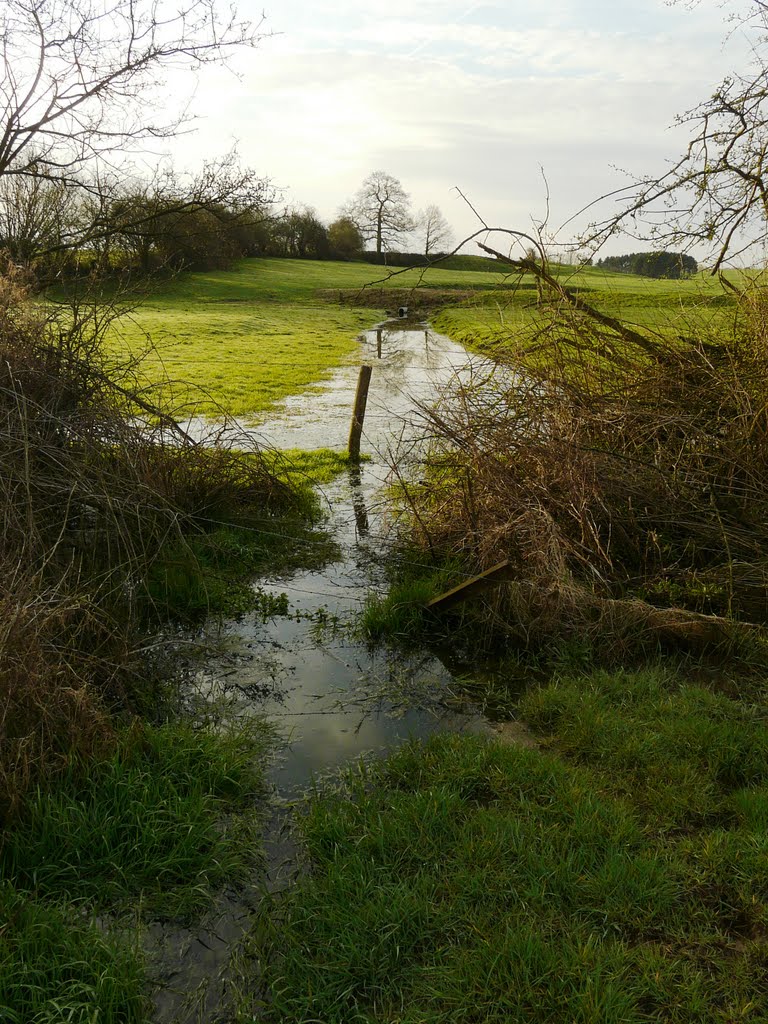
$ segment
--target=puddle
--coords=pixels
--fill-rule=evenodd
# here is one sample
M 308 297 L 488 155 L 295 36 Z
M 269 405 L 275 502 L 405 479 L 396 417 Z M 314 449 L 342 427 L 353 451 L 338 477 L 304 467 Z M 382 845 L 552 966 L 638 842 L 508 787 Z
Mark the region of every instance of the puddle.
M 282 797 L 302 791 L 317 777 L 360 755 L 387 750 L 409 737 L 424 737 L 439 729 L 485 729 L 476 714 L 447 710 L 443 699 L 454 686 L 454 676 L 434 653 L 371 648 L 351 635 L 348 625 L 361 610 L 368 595 L 385 584 L 377 567 L 390 542 L 391 527 L 382 492 L 390 476 L 390 454 L 397 448 L 416 461 L 423 424 L 418 412 L 419 403 L 431 403 L 455 374 L 486 373 L 494 364 L 471 357 L 462 346 L 424 326 L 404 328 L 395 323 L 365 332 L 359 360 L 373 367 L 361 449 L 372 459 L 321 489 L 329 515 L 328 525 L 340 547 L 342 557 L 318 570 L 300 571 L 283 578 L 260 580 L 258 586 L 269 595 L 286 594 L 294 617 L 263 622 L 256 613 L 223 624 L 224 655 L 208 663 L 196 682 L 204 693 L 233 695 L 275 722 L 288 743 L 273 771 L 272 780 Z M 337 371 L 316 393 L 288 398 L 276 416 L 252 428 L 239 424 L 238 428 L 274 448 L 346 447 L 359 367 L 350 365 Z

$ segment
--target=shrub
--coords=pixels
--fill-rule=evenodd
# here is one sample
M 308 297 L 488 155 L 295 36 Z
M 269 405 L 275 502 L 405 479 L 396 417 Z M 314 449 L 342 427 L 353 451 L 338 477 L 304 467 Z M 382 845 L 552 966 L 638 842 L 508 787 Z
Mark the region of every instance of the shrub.
M 480 616 L 494 619 L 496 635 L 528 648 L 587 638 L 606 658 L 653 652 L 662 646 L 699 651 L 732 643 L 731 618 L 764 625 L 768 620 L 768 418 L 768 359 L 766 301 L 760 287 L 738 294 L 734 303 L 734 328 L 729 337 L 684 337 L 643 334 L 591 308 L 527 260 L 523 269 L 542 276 L 548 301 L 530 333 L 510 338 L 499 353 L 509 367 L 458 379 L 435 408 L 424 413 L 430 435 L 427 487 L 409 489 L 415 542 L 447 558 L 462 557 L 479 571 L 508 558 L 513 579 L 484 604 Z
M 138 652 L 147 645 L 141 631 L 147 628 L 147 582 L 168 546 L 187 547 L 189 537 L 212 531 L 221 522 L 236 524 L 256 511 L 268 516 L 292 503 L 294 491 L 276 478 L 256 452 L 246 456 L 221 444 L 211 447 L 193 442 L 150 397 L 133 386 L 133 367 L 112 365 L 102 351 L 101 338 L 118 309 L 105 302 L 54 307 L 30 302 L 19 279 L 7 273 L 0 277 L 0 492 L 0 707 L 0 814 L 15 807 L 27 787 L 50 772 L 60 770 L 72 754 L 95 755 L 110 745 L 110 710 L 134 710 L 146 689 L 146 668 Z

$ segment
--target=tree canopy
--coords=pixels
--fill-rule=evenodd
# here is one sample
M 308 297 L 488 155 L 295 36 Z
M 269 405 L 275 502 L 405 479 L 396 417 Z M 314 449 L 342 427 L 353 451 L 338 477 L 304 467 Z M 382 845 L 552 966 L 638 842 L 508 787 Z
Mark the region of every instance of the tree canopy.
M 410 198 L 397 178 L 383 171 L 374 171 L 364 181 L 352 200 L 342 211 L 342 216 L 347 217 L 356 224 L 364 240 L 374 240 L 376 254 L 390 249 L 414 229 L 415 223 L 410 210 Z
M 698 270 L 697 260 L 688 254 L 663 251 L 643 252 L 604 257 L 598 261 L 598 266 L 610 270 L 655 278 L 678 279 L 695 274 Z

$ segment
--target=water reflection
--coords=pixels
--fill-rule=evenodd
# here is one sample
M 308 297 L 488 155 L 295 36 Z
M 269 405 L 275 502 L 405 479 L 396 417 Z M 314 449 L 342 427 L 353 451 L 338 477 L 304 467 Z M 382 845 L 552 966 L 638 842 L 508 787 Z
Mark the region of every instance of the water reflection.
M 243 705 L 268 714 L 288 739 L 286 753 L 274 768 L 274 780 L 283 794 L 307 787 L 313 777 L 367 751 L 384 751 L 411 736 L 423 737 L 442 728 L 485 730 L 477 714 L 447 710 L 445 698 L 454 686 L 455 676 L 434 653 L 370 649 L 349 631 L 369 594 L 385 586 L 380 565 L 388 543 L 388 522 L 382 490 L 389 478 L 391 449 L 399 442 L 411 442 L 419 433 L 419 405 L 430 402 L 440 388 L 457 373 L 474 372 L 482 360 L 472 362 L 463 347 L 422 325 L 416 328 L 376 328 L 362 336 L 360 363 L 375 361 L 362 449 L 373 457 L 322 490 L 342 557 L 318 571 L 307 571 L 258 583 L 268 594 L 287 594 L 293 617 L 263 622 L 255 614 L 223 625 L 227 654 L 209 663 L 201 679 L 202 687 L 236 695 Z M 277 415 L 255 428 L 240 427 L 276 448 L 345 447 L 358 372 L 356 365 L 339 370 L 315 392 L 286 399 Z

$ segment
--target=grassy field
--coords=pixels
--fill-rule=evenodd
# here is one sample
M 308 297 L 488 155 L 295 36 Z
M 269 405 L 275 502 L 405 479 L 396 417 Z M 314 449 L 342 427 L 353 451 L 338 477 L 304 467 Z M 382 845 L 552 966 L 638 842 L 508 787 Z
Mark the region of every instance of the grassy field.
M 162 367 L 176 386 L 178 412 L 212 414 L 222 409 L 235 415 L 262 414 L 279 400 L 310 388 L 339 365 L 356 357 L 358 333 L 379 321 L 405 299 L 432 318 L 435 327 L 474 349 L 489 349 L 537 317 L 534 283 L 491 271 L 409 270 L 388 278 L 387 268 L 363 264 L 250 258 L 229 271 L 189 274 L 163 283 L 114 329 L 114 344 L 119 351 L 137 353 L 152 345 L 143 369 L 149 379 L 160 379 Z M 728 302 L 719 283 L 702 275 L 687 282 L 664 282 L 604 272 L 596 268 L 561 268 L 561 279 L 609 312 L 620 312 L 629 322 L 687 334 L 727 315 Z
M 667 281 L 609 272 L 596 267 L 571 268 L 561 267 L 555 275 L 563 285 L 578 292 L 587 302 L 609 315 L 619 318 L 629 326 L 642 330 L 689 336 L 717 334 L 727 322 L 732 301 L 718 280 L 704 273 L 683 281 Z M 455 307 L 442 310 L 433 320 L 435 327 L 471 348 L 492 352 L 503 346 L 507 340 L 541 320 L 546 311 L 537 309 L 535 287 L 526 278 L 516 287 L 517 278 L 508 278 L 506 292 L 486 293 Z
M 187 383 L 198 389 L 188 413 L 215 414 L 219 408 L 236 415 L 261 412 L 285 396 L 300 393 L 328 375 L 333 368 L 356 356 L 358 333 L 384 318 L 386 303 L 374 307 L 366 294 L 356 304 L 354 292 L 386 276 L 386 268 L 350 263 L 252 259 L 243 261 L 232 271 L 190 274 L 164 284 L 118 325 L 113 336 L 117 349 L 136 353 L 153 343 L 144 368 L 150 379 L 159 378 L 162 367 L 171 380 L 181 382 L 177 392 L 182 402 L 191 399 Z M 429 283 L 440 286 L 490 287 L 498 275 L 446 271 L 432 273 Z M 415 271 L 394 279 L 391 287 L 407 287 L 419 280 Z M 338 301 L 339 292 L 353 293 L 343 304 Z
M 341 787 L 311 798 L 301 827 L 314 870 L 284 897 L 272 934 L 273 1020 L 289 1024 L 439 1024 L 509 1022 L 537 1024 L 604 1024 L 765 1022 L 768 993 L 766 830 L 768 803 L 768 728 L 757 692 L 727 693 L 688 683 L 667 669 L 651 668 L 644 671 L 562 679 L 525 696 L 519 709 L 544 748 L 443 735 L 351 772 Z
M 300 824 L 312 869 L 270 907 L 255 936 L 258 970 L 269 969 L 270 1005 L 243 1010 L 241 1019 L 333 1024 L 477 1024 L 498 1021 L 608 1024 L 765 1022 L 768 999 L 768 731 L 763 684 L 718 676 L 712 687 L 692 684 L 668 669 L 561 677 L 527 694 L 517 710 L 537 736 L 537 746 L 506 745 L 470 737 L 440 737 L 352 771 L 341 786 L 312 796 Z M 73 755 L 54 785 L 33 787 L 0 846 L 0 1017 L 13 1021 L 148 1021 L 147 963 L 137 936 L 148 917 L 194 917 L 222 889 L 258 883 L 263 767 L 271 739 L 258 721 L 230 731 L 177 720 L 163 725 L 115 723 L 114 741 L 92 761 Z M 157 380 L 161 363 L 180 382 L 180 400 L 196 385 L 195 411 L 256 415 L 284 396 L 301 391 L 356 354 L 356 335 L 404 299 L 470 348 L 491 348 L 538 317 L 534 284 L 483 270 L 408 271 L 380 284 L 384 269 L 358 264 L 249 260 L 227 273 L 187 275 L 166 283 L 120 326 L 112 344 L 136 353 L 150 336 L 156 348 L 144 372 Z M 227 531 L 207 530 L 219 521 L 204 505 L 204 529 L 159 560 L 148 587 L 155 605 L 175 615 L 239 608 L 235 565 L 244 577 L 303 552 L 300 531 L 271 542 L 273 521 L 244 517 Z M 676 284 L 563 268 L 562 278 L 597 306 L 642 326 L 680 332 L 721 329 L 731 310 L 717 283 L 702 279 Z M 343 458 L 328 452 L 284 455 L 270 467 L 291 482 L 328 478 L 345 467 Z M 413 631 L 412 605 L 432 592 L 427 589 L 367 609 L 368 631 Z

